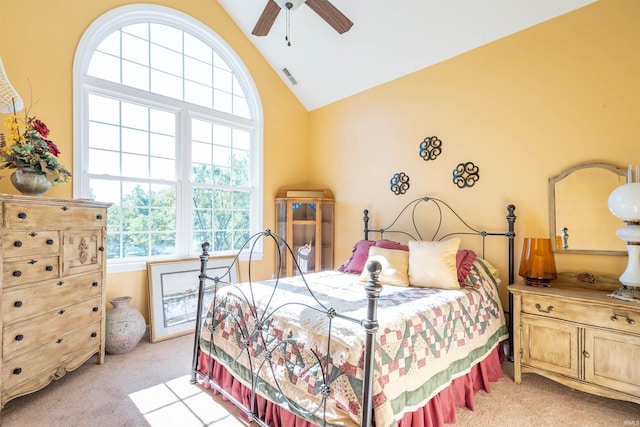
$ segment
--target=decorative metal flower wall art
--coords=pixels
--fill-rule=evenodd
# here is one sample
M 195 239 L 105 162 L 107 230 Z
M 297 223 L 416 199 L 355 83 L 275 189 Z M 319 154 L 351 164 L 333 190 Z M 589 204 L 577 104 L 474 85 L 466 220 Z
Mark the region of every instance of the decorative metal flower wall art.
M 420 144 L 419 153 L 422 158 L 426 161 L 430 160 L 434 160 L 441 154 L 442 150 L 442 141 L 436 136 L 432 136 L 424 139 Z
M 473 164 L 473 162 L 459 163 L 453 171 L 453 182 L 460 188 L 473 187 L 479 179 L 479 167 Z
M 404 194 L 406 193 L 410 186 L 409 183 L 409 176 L 402 172 L 394 174 L 390 181 L 390 188 L 393 193 L 397 195 Z

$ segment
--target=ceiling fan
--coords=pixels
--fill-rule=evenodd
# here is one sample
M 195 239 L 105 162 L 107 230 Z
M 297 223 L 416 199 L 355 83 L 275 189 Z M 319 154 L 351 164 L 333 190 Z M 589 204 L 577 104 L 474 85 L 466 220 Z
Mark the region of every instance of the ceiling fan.
M 327 0 L 268 0 L 268 1 L 253 30 L 252 34 L 256 36 L 266 36 L 269 32 L 277 17 L 281 9 L 288 11 L 297 9 L 300 5 L 304 3 L 308 6 L 340 34 L 347 32 L 352 27 L 353 23 L 341 12 L 332 4 Z

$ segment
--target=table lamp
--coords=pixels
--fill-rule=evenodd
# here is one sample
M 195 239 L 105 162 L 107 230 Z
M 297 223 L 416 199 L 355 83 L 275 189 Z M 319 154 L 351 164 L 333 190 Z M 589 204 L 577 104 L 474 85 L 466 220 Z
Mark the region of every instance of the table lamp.
M 525 238 L 524 241 L 519 273 L 524 279 L 526 284 L 532 286 L 549 287 L 552 280 L 556 279 L 557 275 L 555 261 L 551 239 L 547 238 Z
M 629 165 L 627 184 L 622 185 L 613 190 L 608 199 L 608 206 L 610 211 L 617 217 L 626 223 L 627 225 L 617 230 L 616 235 L 624 241 L 625 241 L 628 253 L 628 263 L 626 269 L 619 278 L 623 286 L 619 289 L 613 292 L 612 296 L 621 299 L 627 300 L 640 299 L 640 167 L 636 165 L 634 169 Z

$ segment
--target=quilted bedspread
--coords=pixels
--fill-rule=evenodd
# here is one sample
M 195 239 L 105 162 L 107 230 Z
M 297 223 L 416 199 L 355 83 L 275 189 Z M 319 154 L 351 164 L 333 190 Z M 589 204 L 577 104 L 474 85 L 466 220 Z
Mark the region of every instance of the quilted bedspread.
M 360 425 L 365 332 L 359 320 L 366 318 L 367 306 L 364 285 L 355 275 L 331 271 L 299 276 L 272 281 L 221 287 L 211 304 L 201 335 L 201 349 L 220 362 L 248 387 L 300 416 L 320 425 Z M 377 427 L 393 426 L 404 413 L 416 410 L 456 378 L 470 371 L 471 366 L 483 359 L 507 336 L 504 314 L 499 300 L 497 284 L 483 260 L 477 258 L 462 290 L 383 286 L 377 312 L 379 327 L 376 337 L 373 390 L 374 421 Z

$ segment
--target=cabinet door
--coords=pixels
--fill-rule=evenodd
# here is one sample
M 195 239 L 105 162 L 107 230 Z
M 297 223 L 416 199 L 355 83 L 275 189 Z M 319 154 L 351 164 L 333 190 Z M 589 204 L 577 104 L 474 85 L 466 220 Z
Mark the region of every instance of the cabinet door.
M 102 269 L 103 255 L 104 247 L 102 229 L 88 229 L 86 230 L 69 231 L 64 233 L 64 265 L 63 269 L 65 275 L 75 274 Z
M 579 377 L 578 336 L 578 328 L 574 325 L 561 321 L 526 315 L 522 314 L 522 364 L 577 378 Z
M 640 338 L 636 336 L 600 330 L 587 329 L 585 335 L 585 377 L 586 381 L 630 394 L 634 396 L 640 397 L 640 370 L 637 363 L 640 359 Z

